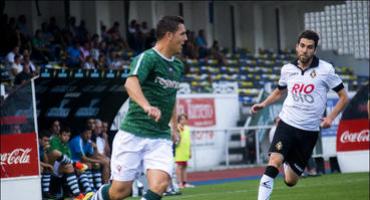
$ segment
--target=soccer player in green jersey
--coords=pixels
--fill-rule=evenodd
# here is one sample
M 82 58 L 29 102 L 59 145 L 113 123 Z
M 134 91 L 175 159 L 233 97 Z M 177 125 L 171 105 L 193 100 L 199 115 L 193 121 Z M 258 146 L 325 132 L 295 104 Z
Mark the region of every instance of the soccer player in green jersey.
M 174 56 L 182 51 L 182 46 L 187 39 L 183 18 L 176 16 L 165 16 L 157 23 L 157 41 L 154 47 L 145 51 L 133 59 L 130 68 L 130 74 L 125 83 L 125 88 L 130 97 L 129 110 L 114 139 L 113 144 L 111 162 L 111 174 L 112 184 L 102 186 L 91 198 L 88 194 L 85 199 L 102 200 L 120 200 L 129 196 L 131 192 L 132 183 L 143 170 L 147 177 L 149 189 L 141 200 L 160 200 L 169 183 L 173 168 L 174 161 L 172 151 L 171 130 L 168 123 L 172 121 L 172 133 L 177 135 L 176 128 L 176 114 L 175 110 L 176 94 L 179 87 L 181 77 L 183 73 L 183 63 Z

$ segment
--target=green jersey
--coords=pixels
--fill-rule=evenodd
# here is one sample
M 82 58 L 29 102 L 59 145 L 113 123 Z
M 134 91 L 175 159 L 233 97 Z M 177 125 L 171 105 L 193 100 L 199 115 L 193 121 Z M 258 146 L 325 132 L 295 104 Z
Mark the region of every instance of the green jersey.
M 121 130 L 128 132 L 140 137 L 159 138 L 165 138 L 169 139 L 171 134 L 169 123 L 171 119 L 174 106 L 176 102 L 176 95 L 184 69 L 183 63 L 178 59 L 174 57 L 171 59 L 166 58 L 154 49 L 149 49 L 134 58 L 130 66 L 130 72 L 129 76 L 137 76 L 139 80 L 144 95 L 152 107 L 153 105 L 161 110 L 161 119 L 157 122 L 152 118 L 147 115 L 144 111 L 136 102 L 132 101 L 129 102 L 129 108 L 125 118 L 120 127 Z
M 71 158 L 71 153 L 70 149 L 68 145 L 68 143 L 63 143 L 59 137 L 60 136 L 55 136 L 53 137 L 52 137 L 50 141 L 50 145 L 49 152 L 54 151 L 52 150 L 57 150 L 63 154 L 64 154 L 70 158 Z

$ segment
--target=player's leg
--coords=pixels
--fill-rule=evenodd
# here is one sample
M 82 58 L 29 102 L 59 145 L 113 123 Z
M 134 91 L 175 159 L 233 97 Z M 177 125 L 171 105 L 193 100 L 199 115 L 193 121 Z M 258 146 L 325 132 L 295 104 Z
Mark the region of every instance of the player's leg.
M 141 152 L 143 148 L 143 139 L 122 131 L 119 131 L 115 136 L 113 143 L 111 162 L 111 175 L 112 183 L 103 185 L 92 197 L 85 199 L 98 200 L 121 200 L 127 197 L 131 194 L 131 190 L 133 181 L 137 177 L 141 164 L 142 159 Z
M 144 196 L 142 200 L 157 200 L 161 199 L 162 195 L 166 190 L 170 182 L 170 177 L 173 172 L 173 168 L 174 160 L 172 152 L 172 143 L 170 140 L 160 139 L 147 139 L 146 141 L 147 147 L 144 152 L 143 158 L 144 164 L 144 169 L 147 173 L 147 177 L 148 181 L 149 189 Z
M 176 162 L 176 175 L 178 179 L 178 183 L 180 188 L 184 188 L 183 183 L 184 179 L 183 181 L 182 168 L 182 167 L 180 163 L 181 162 Z
M 147 177 L 149 188 L 149 189 L 146 193 L 143 198 L 145 200 L 160 200 L 162 196 L 162 194 L 166 191 L 168 186 L 170 182 L 170 178 L 168 173 L 161 170 L 155 169 L 148 169 L 147 172 Z
M 279 173 L 279 169 L 289 151 L 293 138 L 291 134 L 294 133 L 291 127 L 280 120 L 278 125 L 272 142 L 269 150 L 270 154 L 268 165 L 265 169 L 265 171 L 260 180 L 258 196 L 258 200 L 269 200 L 273 190 L 274 180 Z
M 299 179 L 305 168 L 312 153 L 314 147 L 316 143 L 318 136 L 318 132 L 309 131 L 305 131 L 297 129 L 295 133 L 297 139 L 295 142 L 295 144 L 287 156 L 286 161 L 284 164 L 284 172 L 285 176 L 284 181 L 286 185 L 291 187 L 297 184 Z
M 60 165 L 59 168 L 59 173 L 64 175 L 65 180 L 68 186 L 74 197 L 76 197 L 81 196 L 81 192 L 79 187 L 76 175 L 73 167 L 72 164 L 68 164 L 66 165 Z

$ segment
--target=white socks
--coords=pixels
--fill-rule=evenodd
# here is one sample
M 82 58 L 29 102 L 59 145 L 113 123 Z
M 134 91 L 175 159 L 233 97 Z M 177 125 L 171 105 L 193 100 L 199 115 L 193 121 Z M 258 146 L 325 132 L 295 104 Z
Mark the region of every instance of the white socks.
M 273 189 L 274 179 L 264 174 L 261 179 L 260 182 L 258 196 L 258 200 L 269 200 Z

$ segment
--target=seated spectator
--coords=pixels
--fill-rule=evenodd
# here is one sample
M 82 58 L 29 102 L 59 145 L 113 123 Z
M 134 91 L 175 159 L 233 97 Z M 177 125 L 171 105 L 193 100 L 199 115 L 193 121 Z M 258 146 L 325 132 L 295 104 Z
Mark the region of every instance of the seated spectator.
M 75 170 L 73 164 L 77 164 L 72 162 L 71 157 L 71 151 L 68 145 L 68 142 L 70 138 L 71 132 L 69 127 L 63 127 L 60 132 L 60 134 L 52 138 L 50 142 L 50 147 L 48 151 L 48 157 L 52 165 L 53 163 L 53 171 L 56 176 L 60 178 L 63 178 L 63 182 L 67 184 L 72 194 L 75 199 L 81 199 L 85 196 L 81 192 L 78 184 L 76 175 Z M 79 170 L 84 170 L 80 168 Z
M 110 174 L 109 173 L 110 171 L 109 166 L 110 161 L 109 157 L 110 153 L 110 148 L 108 142 L 108 135 L 104 133 L 103 132 L 102 121 L 96 118 L 95 122 L 95 126 L 93 132 L 92 138 L 92 142 L 94 142 L 96 148 L 94 149 L 96 158 L 103 161 L 109 165 L 102 165 L 103 169 L 103 183 L 108 183 L 109 181 Z
M 94 61 L 92 56 L 88 55 L 90 56 L 87 56 L 85 60 L 83 65 L 83 69 L 90 69 L 88 70 L 92 69 L 96 69 Z
M 10 80 L 14 81 L 15 77 L 20 73 L 22 72 L 23 68 L 23 66 L 21 64 L 21 56 L 17 54 L 16 56 L 15 54 L 14 61 L 11 66 L 10 69 L 8 69 L 10 77 Z
M 102 184 L 101 173 L 100 171 L 102 162 L 94 157 L 94 149 L 93 145 L 91 141 L 92 131 L 86 127 L 81 133 L 81 134 L 75 137 L 69 142 L 69 146 L 71 150 L 72 160 L 76 162 L 78 161 L 88 165 L 88 169 L 80 175 L 79 179 L 81 183 L 85 189 L 85 193 L 97 190 Z
M 199 48 L 199 58 L 203 58 L 207 56 L 207 46 L 208 46 L 204 31 L 205 30 L 201 29 L 198 31 L 198 35 L 195 40 L 196 44 Z
M 108 65 L 107 64 L 105 55 L 101 54 L 100 56 L 99 54 L 99 58 L 97 62 L 96 68 L 101 69 L 108 69 Z
M 50 188 L 50 183 L 51 175 L 53 170 L 53 166 L 48 163 L 48 158 L 46 153 L 50 146 L 50 135 L 46 132 L 42 132 L 38 134 L 39 146 L 39 154 L 40 166 L 41 180 L 42 196 L 45 198 L 51 197 L 49 192 Z
M 107 32 L 109 34 L 112 41 L 116 41 L 116 40 L 121 38 L 121 34 L 119 29 L 120 25 L 119 22 L 115 21 L 113 25 Z
M 32 54 L 35 60 L 36 59 L 45 62 L 49 61 L 51 57 L 49 50 L 47 47 L 48 43 L 48 41 L 44 40 L 43 36 L 42 38 L 42 33 L 40 29 L 37 29 L 34 37 L 32 40 L 33 54 Z
M 23 70 L 15 76 L 14 83 L 14 85 L 20 85 L 31 79 L 33 76 L 30 69 L 29 63 L 25 63 L 23 66 Z
M 33 75 L 36 75 L 37 74 L 35 65 L 33 63 L 30 59 L 30 51 L 27 49 L 26 48 L 23 52 L 23 65 L 28 64 L 29 64 L 30 70 Z
M 5 61 L 8 66 L 10 66 L 14 63 L 14 59 L 15 55 L 18 55 L 19 53 L 19 48 L 20 50 L 19 46 L 14 46 L 12 50 L 13 51 L 11 51 L 6 55 L 6 59 Z
M 90 47 L 90 43 L 89 41 L 85 41 L 84 43 L 83 41 L 83 46 L 80 46 L 79 50 L 80 50 L 82 56 L 82 60 L 85 60 L 89 55 L 90 57 L 90 52 L 91 48 Z
M 218 61 L 218 63 L 223 65 L 224 64 L 226 63 L 226 59 L 222 53 L 221 54 L 221 50 L 219 44 L 217 40 L 214 40 L 212 46 L 210 50 L 210 56 Z
M 82 54 L 80 50 L 80 45 L 79 41 L 75 41 L 74 44 L 68 47 L 67 48 L 67 65 L 70 67 L 75 68 L 79 68 L 82 62 L 83 62 L 83 58 Z

